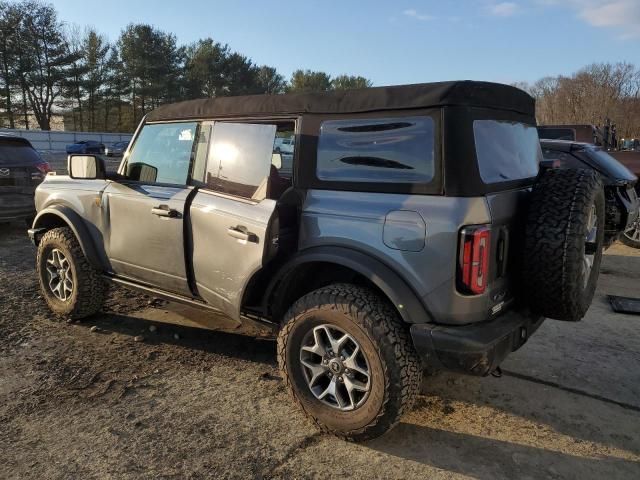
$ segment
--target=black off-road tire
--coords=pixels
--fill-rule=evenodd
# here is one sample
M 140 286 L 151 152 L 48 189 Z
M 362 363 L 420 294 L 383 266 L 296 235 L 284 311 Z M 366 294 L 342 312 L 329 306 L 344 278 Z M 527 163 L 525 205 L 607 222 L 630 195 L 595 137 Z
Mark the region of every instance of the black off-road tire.
M 407 329 L 391 305 L 368 289 L 350 284 L 334 284 L 309 293 L 297 301 L 286 314 L 278 339 L 277 349 L 279 366 L 284 380 L 290 394 L 303 411 L 321 431 L 352 441 L 364 441 L 381 435 L 396 425 L 404 413 L 410 411 L 419 392 L 422 375 L 421 365 Z M 353 410 L 345 412 L 324 404 L 313 395 L 304 377 L 299 354 L 302 340 L 314 326 L 327 323 L 337 326 L 357 339 L 371 366 L 371 390 L 363 404 Z
M 41 292 L 51 311 L 57 315 L 75 319 L 81 319 L 99 312 L 103 305 L 107 289 L 106 283 L 99 273 L 87 260 L 71 228 L 63 227 L 47 231 L 42 237 L 38 245 L 36 265 Z M 74 287 L 68 300 L 63 301 L 56 297 L 49 287 L 46 266 L 47 259 L 53 248 L 61 251 L 69 261 L 73 277 Z
M 572 169 L 550 169 L 541 174 L 533 188 L 527 219 L 523 266 L 523 293 L 533 311 L 549 318 L 568 321 L 578 321 L 584 316 L 593 298 L 598 278 L 603 249 L 605 206 L 603 185 L 598 174 L 592 170 Z M 586 246 L 587 220 L 594 205 L 597 218 L 597 233 L 593 242 Z M 593 255 L 593 263 L 586 281 L 584 260 L 586 250 Z

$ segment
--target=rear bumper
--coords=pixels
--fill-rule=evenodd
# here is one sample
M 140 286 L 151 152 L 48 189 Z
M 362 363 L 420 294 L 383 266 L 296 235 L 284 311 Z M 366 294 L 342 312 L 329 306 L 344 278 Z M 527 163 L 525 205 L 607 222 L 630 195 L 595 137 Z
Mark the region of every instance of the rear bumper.
M 544 318 L 525 311 L 511 311 L 493 320 L 465 326 L 449 326 L 430 324 L 413 324 L 410 331 L 415 348 L 425 363 L 436 368 L 456 371 L 473 375 L 484 376 L 496 369 L 508 354 L 520 348 L 542 323 Z

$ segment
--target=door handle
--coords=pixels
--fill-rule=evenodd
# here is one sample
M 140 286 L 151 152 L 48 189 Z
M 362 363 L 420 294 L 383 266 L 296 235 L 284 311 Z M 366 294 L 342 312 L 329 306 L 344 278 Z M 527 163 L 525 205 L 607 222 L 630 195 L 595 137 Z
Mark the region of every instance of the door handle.
M 179 213 L 176 209 L 171 209 L 168 205 L 164 204 L 158 206 L 151 209 L 151 213 L 160 217 L 177 218 L 179 217 Z
M 258 237 L 254 234 L 248 231 L 246 227 L 238 225 L 234 227 L 229 227 L 227 231 L 228 235 L 236 239 L 241 240 L 247 242 L 253 242 L 257 243 Z

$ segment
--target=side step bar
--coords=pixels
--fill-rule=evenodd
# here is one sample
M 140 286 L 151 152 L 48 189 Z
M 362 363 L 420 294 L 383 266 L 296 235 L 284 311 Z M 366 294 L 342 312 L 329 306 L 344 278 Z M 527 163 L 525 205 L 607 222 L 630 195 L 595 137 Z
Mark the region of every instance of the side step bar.
M 209 311 L 224 316 L 228 316 L 217 308 L 213 307 L 201 300 L 169 292 L 122 277 L 109 275 L 102 275 L 106 280 L 132 290 L 135 290 L 148 295 L 172 302 L 183 304 L 198 309 Z M 260 329 L 267 329 L 276 335 L 278 326 L 274 323 L 253 314 L 246 315 L 241 314 L 241 322 L 245 324 L 253 325 Z

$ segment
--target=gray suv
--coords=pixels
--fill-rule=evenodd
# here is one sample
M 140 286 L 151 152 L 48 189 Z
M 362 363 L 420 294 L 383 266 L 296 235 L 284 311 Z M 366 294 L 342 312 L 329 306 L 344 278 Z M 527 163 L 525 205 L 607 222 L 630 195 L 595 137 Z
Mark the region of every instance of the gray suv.
M 521 90 L 505 85 L 464 81 L 321 93 L 220 98 L 190 101 L 159 107 L 143 119 L 116 173 L 106 173 L 102 158 L 92 155 L 69 155 L 69 176 L 48 176 L 36 193 L 37 216 L 29 233 L 37 247 L 37 270 L 43 296 L 54 313 L 79 319 L 100 310 L 108 283 L 113 282 L 162 298 L 221 313 L 238 322 L 260 322 L 278 335 L 277 356 L 283 379 L 295 401 L 320 429 L 354 441 L 375 437 L 395 425 L 414 402 L 425 369 L 449 369 L 482 376 L 496 371 L 508 353 L 520 348 L 546 317 L 574 321 L 582 318 L 593 296 L 602 251 L 604 199 L 598 174 L 584 170 L 539 170 L 541 151 L 535 123 L 533 98 Z M 295 137 L 293 164 L 282 161 L 275 139 Z

